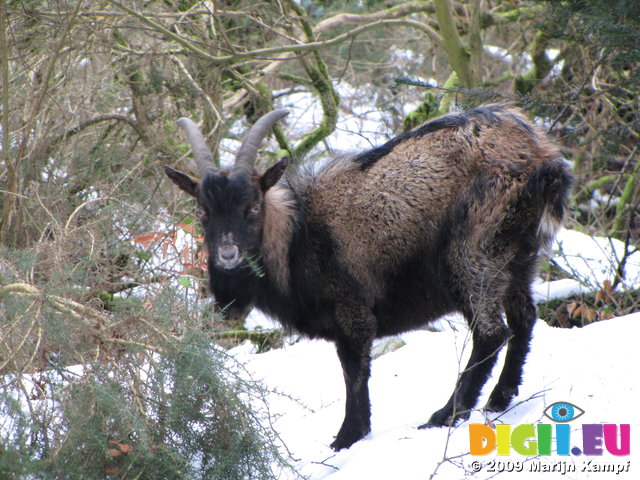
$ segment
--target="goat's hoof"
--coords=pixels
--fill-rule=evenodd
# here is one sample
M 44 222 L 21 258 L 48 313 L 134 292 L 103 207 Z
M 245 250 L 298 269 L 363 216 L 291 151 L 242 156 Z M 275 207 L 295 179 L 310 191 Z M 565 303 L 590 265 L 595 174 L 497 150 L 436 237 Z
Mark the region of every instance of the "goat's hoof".
M 350 441 L 343 439 L 339 437 L 335 437 L 337 438 L 330 444 L 330 448 L 335 451 L 337 452 L 343 449 L 348 448 L 356 441 Z
M 486 405 L 484 409 L 491 412 L 500 412 L 504 411 L 508 407 L 514 397 L 515 398 L 518 394 L 518 387 L 504 389 L 496 387 L 492 392 Z
M 450 407 L 444 407 L 433 414 L 427 423 L 418 427 L 419 429 L 423 429 L 437 427 L 445 427 L 453 426 L 460 422 L 468 420 L 470 414 L 469 410 L 457 412 L 455 416 Z
M 367 428 L 360 431 L 355 429 L 349 430 L 345 430 L 341 429 L 337 435 L 335 439 L 330 445 L 333 450 L 337 452 L 337 451 L 351 447 L 355 443 L 363 438 L 369 433 L 369 429 Z
M 355 443 L 361 438 L 348 438 L 344 435 L 340 436 L 339 434 L 335 439 L 329 446 L 336 452 L 350 447 Z

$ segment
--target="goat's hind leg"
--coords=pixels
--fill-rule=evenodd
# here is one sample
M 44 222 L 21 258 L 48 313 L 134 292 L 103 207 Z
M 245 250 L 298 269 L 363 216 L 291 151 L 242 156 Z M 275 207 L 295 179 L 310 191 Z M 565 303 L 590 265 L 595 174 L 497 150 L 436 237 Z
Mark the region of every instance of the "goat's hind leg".
M 455 389 L 449 400 L 445 406 L 433 414 L 428 422 L 419 428 L 454 425 L 457 421 L 468 419 L 472 408 L 476 405 L 480 393 L 487 380 L 496 361 L 497 356 L 509 336 L 508 329 L 502 320 L 498 306 L 473 315 L 469 312 L 464 313 L 472 329 L 473 349 L 467 364 L 457 381 Z
M 532 332 L 537 316 L 528 281 L 523 282 L 522 279 L 513 282 L 505 297 L 504 306 L 508 324 L 512 334 L 508 344 L 507 352 L 502 372 L 485 408 L 490 411 L 502 411 L 506 409 L 513 398 L 518 395 L 518 388 L 521 383 L 523 368 L 530 346 Z

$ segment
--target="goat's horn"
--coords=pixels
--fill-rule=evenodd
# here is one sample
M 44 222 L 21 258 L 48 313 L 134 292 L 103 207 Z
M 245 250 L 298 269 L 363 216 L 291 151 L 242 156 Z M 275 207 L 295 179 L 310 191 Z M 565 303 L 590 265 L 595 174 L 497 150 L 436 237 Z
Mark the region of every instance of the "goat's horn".
M 251 128 L 247 134 L 236 156 L 235 168 L 253 170 L 257 158 L 257 154 L 260 144 L 279 119 L 289 114 L 289 110 L 279 109 L 268 113 L 261 117 Z
M 203 178 L 207 173 L 215 170 L 213 155 L 208 147 L 202 134 L 196 124 L 191 120 L 187 118 L 181 118 L 176 122 L 185 132 L 191 144 L 200 176 Z

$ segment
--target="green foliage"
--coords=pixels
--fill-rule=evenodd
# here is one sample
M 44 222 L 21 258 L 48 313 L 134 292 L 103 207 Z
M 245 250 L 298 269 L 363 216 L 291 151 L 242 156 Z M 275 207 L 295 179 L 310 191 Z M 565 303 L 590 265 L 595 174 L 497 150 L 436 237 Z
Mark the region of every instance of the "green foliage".
M 36 478 L 99 478 L 111 473 L 119 478 L 154 479 L 273 479 L 272 464 L 282 460 L 275 446 L 275 436 L 262 428 L 252 412 L 239 398 L 240 393 L 251 393 L 255 387 L 237 379 L 231 382 L 224 377 L 230 372 L 211 346 L 185 340 L 174 350 L 164 352 L 148 364 L 140 364 L 140 359 L 121 359 L 118 365 L 96 364 L 84 367 L 82 372 L 60 368 L 36 376 L 40 385 L 46 385 L 47 395 L 37 403 L 56 402 L 58 411 L 47 415 L 44 404 L 36 424 L 31 413 L 24 408 L 11 411 L 17 430 L 0 455 L 0 462 L 13 466 L 15 471 L 26 466 Z
M 439 110 L 441 98 L 434 93 L 429 91 L 424 94 L 424 99 L 416 109 L 406 115 L 403 119 L 403 131 L 409 131 L 439 114 Z
M 520 95 L 529 95 L 540 82 L 548 75 L 552 68 L 553 64 L 548 58 L 546 50 L 549 46 L 548 38 L 540 31 L 536 36 L 531 48 L 531 52 L 533 65 L 529 72 L 522 75 L 518 75 L 514 80 L 514 91 Z
M 3 379 L 0 395 L 0 478 L 75 479 L 114 477 L 125 479 L 272 479 L 280 470 L 291 468 L 279 449 L 280 443 L 267 418 L 263 399 L 266 392 L 223 350 L 214 344 L 214 336 L 207 334 L 207 320 L 185 306 L 184 300 L 167 287 L 152 302 L 105 314 L 63 297 L 46 294 L 27 284 L 7 283 L 0 286 L 3 340 L 0 350 L 0 373 Z
M 550 15 L 543 26 L 550 36 L 576 42 L 585 42 L 589 44 L 610 49 L 612 55 L 611 62 L 615 66 L 624 68 L 625 64 L 640 61 L 640 3 L 635 0 L 618 0 L 614 1 L 600 0 L 567 0 L 562 2 L 550 1 L 545 1 Z

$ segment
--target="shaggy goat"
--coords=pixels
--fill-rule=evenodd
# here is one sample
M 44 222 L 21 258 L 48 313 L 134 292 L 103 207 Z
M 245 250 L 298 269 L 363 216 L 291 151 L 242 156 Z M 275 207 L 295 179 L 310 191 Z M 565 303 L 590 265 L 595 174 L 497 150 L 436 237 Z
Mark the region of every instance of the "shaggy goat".
M 540 248 L 548 244 L 561 224 L 572 182 L 572 174 L 546 136 L 517 109 L 502 105 L 488 105 L 465 113 L 442 116 L 364 153 L 330 162 L 313 172 L 289 173 L 283 177 L 287 161 L 281 160 L 259 175 L 254 166 L 260 142 L 288 111 L 278 110 L 265 115 L 251 128 L 237 155 L 233 169 L 215 170 L 211 153 L 196 125 L 188 119 L 178 120 L 191 142 L 202 180 L 198 181 L 167 166 L 164 170 L 174 183 L 196 199 L 209 254 L 210 287 L 217 302 L 233 315 L 255 307 L 306 336 L 334 341 L 346 382 L 346 411 L 344 421 L 331 446 L 336 450 L 349 447 L 370 432 L 370 405 L 368 384 L 373 339 L 417 328 L 451 311 L 462 312 L 472 331 L 472 353 L 447 404 L 431 416 L 425 426 L 446 426 L 468 417 L 491 371 L 500 348 L 508 344 L 504 368 L 485 408 L 503 411 L 517 393 L 536 315 L 530 289 Z

